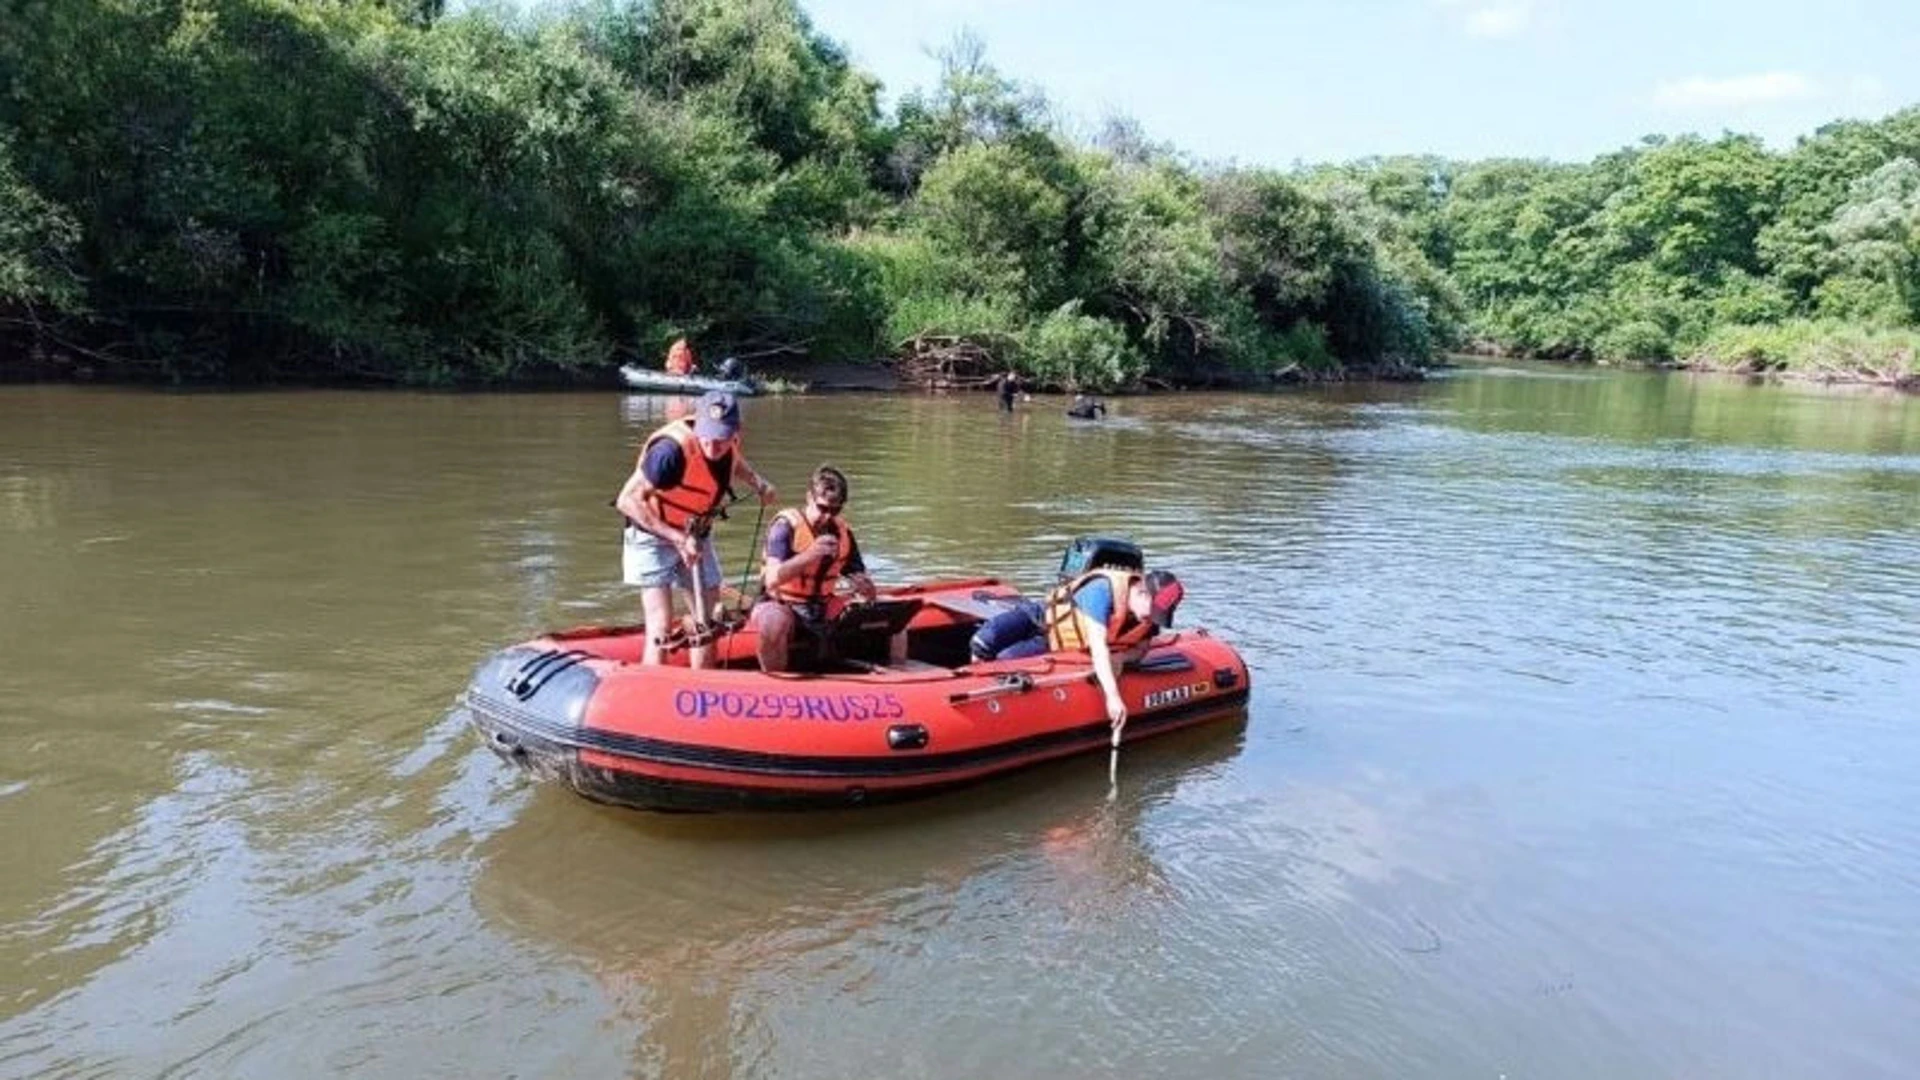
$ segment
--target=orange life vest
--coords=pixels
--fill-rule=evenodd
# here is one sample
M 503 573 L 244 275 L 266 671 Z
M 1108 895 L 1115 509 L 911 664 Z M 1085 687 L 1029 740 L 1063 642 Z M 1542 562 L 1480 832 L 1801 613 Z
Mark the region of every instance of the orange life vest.
M 674 341 L 668 352 L 664 367 L 669 374 L 685 376 L 692 374 L 697 365 L 692 349 L 684 339 Z
M 673 440 L 681 448 L 684 466 L 680 483 L 673 487 L 648 490 L 644 497 L 650 508 L 673 528 L 684 529 L 691 520 L 709 516 L 720 506 L 729 488 L 728 481 L 732 471 L 732 452 L 717 461 L 709 461 L 700 449 L 692 418 L 669 422 L 648 437 L 642 448 L 642 459 L 656 441 L 663 438 Z
M 822 530 L 817 531 L 807 522 L 805 513 L 797 509 L 790 508 L 780 512 L 775 519 L 788 521 L 792 529 L 792 552 L 798 554 L 807 550 L 819 535 L 834 535 L 838 541 L 838 551 L 831 560 L 808 567 L 803 573 L 779 582 L 774 591 L 781 600 L 793 603 L 809 603 L 825 598 L 842 575 L 849 558 L 853 542 L 851 529 L 837 516 L 824 520 Z
M 1089 647 L 1091 627 L 1099 625 L 1073 603 L 1073 596 L 1080 588 L 1096 578 L 1106 578 L 1112 589 L 1113 609 L 1104 627 L 1109 648 L 1117 651 L 1151 639 L 1156 629 L 1150 620 L 1137 619 L 1132 613 L 1128 602 L 1132 586 L 1141 580 L 1141 575 L 1125 570 L 1096 568 L 1053 590 L 1046 605 L 1046 621 L 1049 649 L 1053 651 L 1086 651 Z

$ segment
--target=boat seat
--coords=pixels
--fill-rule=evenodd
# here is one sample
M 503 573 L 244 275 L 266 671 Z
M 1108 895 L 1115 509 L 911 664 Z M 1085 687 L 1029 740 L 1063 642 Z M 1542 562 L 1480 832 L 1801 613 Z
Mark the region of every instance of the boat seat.
M 938 664 L 912 659 L 889 663 L 869 662 L 843 659 L 840 662 L 861 671 L 871 673 L 934 674 L 952 674 L 953 669 Z
M 942 595 L 927 598 L 926 604 L 959 615 L 971 620 L 982 622 L 995 616 L 1008 609 L 1021 598 L 1017 596 L 1006 596 L 977 591 L 971 597 L 957 597 Z

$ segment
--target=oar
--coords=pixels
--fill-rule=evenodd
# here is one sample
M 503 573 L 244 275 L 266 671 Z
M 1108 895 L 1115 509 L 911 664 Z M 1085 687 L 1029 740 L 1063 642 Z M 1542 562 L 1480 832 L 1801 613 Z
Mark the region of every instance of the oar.
M 953 705 L 1009 693 L 1022 693 L 1035 689 L 1098 681 L 1090 667 L 1085 670 L 1035 677 L 1026 672 L 1014 672 L 999 676 L 1003 681 L 990 686 L 950 695 L 949 702 Z M 1182 654 L 1172 653 L 1148 658 L 1128 669 L 1146 672 L 1185 671 L 1193 669 L 1192 661 Z
M 1025 693 L 1033 690 L 1093 681 L 1095 677 L 1091 670 L 1035 678 L 1023 672 L 1002 676 L 1003 681 L 993 685 L 949 695 L 949 704 L 960 704 L 1010 693 Z

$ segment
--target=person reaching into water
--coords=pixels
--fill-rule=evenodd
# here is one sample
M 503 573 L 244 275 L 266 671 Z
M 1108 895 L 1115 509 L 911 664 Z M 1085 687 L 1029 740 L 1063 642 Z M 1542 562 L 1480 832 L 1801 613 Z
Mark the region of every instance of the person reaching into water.
M 1170 628 L 1185 589 L 1173 573 L 1162 570 L 1143 574 L 1134 570 L 1105 568 L 1088 571 L 1052 590 L 1045 604 L 1027 599 L 983 622 L 969 643 L 975 661 L 1014 659 L 1050 652 L 1084 651 L 1090 654 L 1096 678 L 1105 694 L 1108 718 L 1116 732 L 1123 728 L 1128 712 L 1118 686 L 1117 669 L 1143 658 L 1157 632 Z
M 684 643 L 690 649 L 689 664 L 695 668 L 708 665 L 710 640 L 705 631 L 709 615 L 694 599 L 721 585 L 721 570 L 707 534 L 737 479 L 754 488 L 764 505 L 774 502 L 777 490 L 750 465 L 740 448 L 740 410 L 733 395 L 716 391 L 701 396 L 691 417 L 670 421 L 647 438 L 633 471 L 613 503 L 627 520 L 623 535 L 623 574 L 626 584 L 641 586 L 646 638 L 642 663 L 660 665 L 666 653 L 682 644 L 672 637 L 673 589 L 676 585 L 688 591 L 695 631 Z

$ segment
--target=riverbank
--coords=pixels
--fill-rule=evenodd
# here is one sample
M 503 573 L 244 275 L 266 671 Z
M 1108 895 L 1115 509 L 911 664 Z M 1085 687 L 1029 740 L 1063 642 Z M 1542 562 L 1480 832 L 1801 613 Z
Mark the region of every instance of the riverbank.
M 44 352 L 0 356 L 0 383 L 57 383 L 170 387 L 179 389 L 358 387 L 383 387 L 421 389 L 530 391 L 624 387 L 617 362 L 586 371 L 549 370 L 535 375 L 484 382 L 415 383 L 350 374 L 313 374 L 271 379 L 183 379 L 148 369 L 113 369 L 80 357 Z M 881 358 L 868 361 L 794 359 L 755 365 L 750 372 L 768 394 L 797 394 L 920 391 L 967 391 L 984 389 L 981 379 L 937 384 L 904 376 L 894 361 Z M 1194 390 L 1250 390 L 1371 381 L 1419 381 L 1429 368 L 1401 361 L 1324 368 L 1293 365 L 1270 373 L 1248 373 L 1228 369 L 1197 371 L 1175 381 L 1151 378 L 1141 386 L 1119 391 L 1099 391 L 1105 397 L 1131 393 Z M 1034 391 L 1068 393 L 1067 388 L 1032 382 Z
M 1691 357 L 1675 366 L 1688 370 L 1764 376 L 1832 383 L 1858 383 L 1887 386 L 1911 392 L 1920 392 L 1920 332 L 1815 321 L 1796 321 L 1771 325 L 1726 327 L 1714 332 Z
M 1124 396 L 1131 393 L 1194 390 L 1256 390 L 1287 386 L 1303 386 L 1372 381 L 1403 382 L 1423 380 L 1431 367 L 1444 366 L 1444 361 L 1425 366 L 1399 361 L 1326 368 L 1293 365 L 1273 372 L 1249 373 L 1225 369 L 1199 372 L 1177 382 L 1149 378 L 1143 385 L 1117 391 L 1098 391 L 1100 396 Z M 976 380 L 943 382 L 905 377 L 891 361 L 879 360 L 864 364 L 840 361 L 796 362 L 774 366 L 758 373 L 778 392 L 816 393 L 821 392 L 919 391 L 928 392 L 977 391 L 992 385 Z M 1031 382 L 1033 392 L 1074 393 L 1073 389 Z
M 1480 358 L 1520 358 L 1607 367 L 1673 370 L 1778 380 L 1885 387 L 1920 394 L 1920 332 L 1805 320 L 1779 324 L 1721 327 L 1687 357 L 1680 359 L 1648 359 L 1583 355 L 1547 356 L 1482 340 L 1455 355 Z

